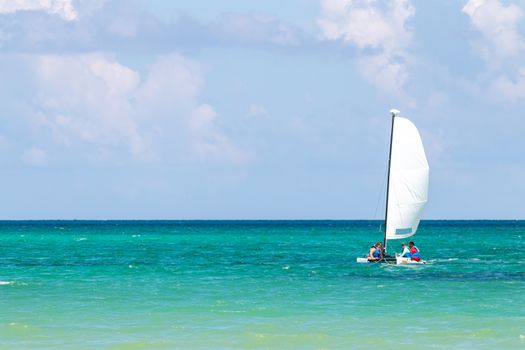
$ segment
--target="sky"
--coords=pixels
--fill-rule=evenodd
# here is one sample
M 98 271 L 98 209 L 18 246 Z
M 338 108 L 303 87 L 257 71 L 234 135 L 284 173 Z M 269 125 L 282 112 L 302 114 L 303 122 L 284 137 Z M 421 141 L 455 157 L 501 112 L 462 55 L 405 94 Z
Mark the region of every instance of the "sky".
M 145 1 L 125 0 L 0 0 L 0 219 L 381 219 L 383 214 L 390 129 L 390 108 L 397 108 L 417 125 L 422 137 L 430 167 L 429 201 L 422 219 L 525 219 L 525 15 L 525 0 L 289 0 Z

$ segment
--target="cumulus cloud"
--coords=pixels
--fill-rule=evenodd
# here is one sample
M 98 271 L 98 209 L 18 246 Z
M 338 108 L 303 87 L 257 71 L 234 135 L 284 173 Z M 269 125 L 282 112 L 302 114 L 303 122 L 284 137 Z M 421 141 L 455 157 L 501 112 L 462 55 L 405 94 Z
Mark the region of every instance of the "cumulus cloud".
M 217 117 L 216 111 L 209 104 L 203 104 L 196 107 L 193 111 L 190 121 L 190 127 L 192 148 L 200 159 L 205 159 L 209 158 L 220 159 L 225 157 L 228 159 L 239 161 L 246 159 L 246 155 L 238 150 L 231 140 L 221 133 L 217 132 L 215 125 L 215 121 Z
M 318 22 L 324 36 L 328 39 L 335 40 L 340 39 L 353 43 L 360 48 L 370 47 L 383 49 L 389 52 L 404 48 L 411 42 L 411 34 L 405 27 L 405 23 L 408 18 L 414 15 L 414 9 L 407 0 L 396 0 L 388 3 L 374 0 L 321 0 L 322 17 Z
M 507 76 L 502 74 L 493 81 L 490 86 L 490 94 L 496 98 L 500 100 L 508 101 L 516 103 L 516 102 L 525 101 L 525 67 L 521 67 L 518 71 L 514 76 L 512 80 Z
M 519 20 L 522 15 L 522 11 L 517 5 L 513 4 L 505 6 L 498 0 L 469 0 L 461 10 L 469 16 L 473 26 L 480 33 L 484 39 L 480 46 L 480 48 L 487 59 L 493 60 L 497 57 L 502 58 L 518 55 L 525 47 L 525 43 L 520 36 L 518 29 Z
M 49 14 L 57 15 L 68 21 L 78 20 L 78 14 L 71 0 L 0 0 L 0 14 L 13 13 L 20 11 L 43 11 Z
M 282 47 L 289 46 L 298 46 L 301 42 L 301 35 L 299 30 L 287 23 L 274 16 L 260 14 L 242 13 L 227 13 L 222 15 L 215 21 L 209 25 L 209 30 L 215 38 L 226 41 L 253 44 L 268 44 Z
M 407 20 L 415 14 L 415 10 L 408 0 L 383 1 L 379 0 L 321 0 L 321 6 L 322 12 L 318 24 L 321 31 L 322 38 L 326 40 L 339 40 L 353 45 L 360 49 L 360 55 L 358 62 L 365 77 L 373 84 L 381 89 L 396 95 L 402 95 L 403 87 L 408 77 L 407 59 L 409 59 L 408 50 L 412 41 L 412 33 L 406 26 Z
M 231 12 L 223 13 L 211 20 L 205 22 L 186 14 L 180 14 L 167 21 L 148 10 L 148 5 L 138 1 L 86 0 L 38 0 L 12 1 L 0 0 L 0 44 L 3 51 L 13 52 L 64 53 L 108 50 L 113 52 L 121 50 L 162 54 L 187 47 L 191 48 L 210 45 L 296 49 L 309 40 L 302 30 L 276 16 L 260 13 L 241 13 Z
M 134 118 L 133 108 L 128 99 L 138 86 L 139 76 L 135 71 L 101 54 L 59 56 L 51 55 L 39 56 L 33 60 L 36 86 L 36 91 L 31 103 L 35 115 L 34 120 L 38 124 L 51 130 L 55 141 L 67 146 L 89 143 L 104 149 L 124 145 L 134 155 L 140 157 L 148 157 L 149 150 Z
M 32 89 L 25 98 L 30 114 L 28 125 L 39 138 L 40 142 L 49 142 L 54 147 L 70 150 L 80 157 L 84 154 L 98 158 L 123 159 L 126 154 L 137 160 L 159 160 L 196 161 L 205 160 L 242 161 L 246 156 L 217 126 L 218 113 L 211 106 L 201 102 L 199 96 L 203 86 L 203 71 L 197 63 L 180 55 L 165 55 L 160 57 L 142 74 L 117 61 L 114 56 L 100 53 L 78 55 L 46 55 L 23 57 L 26 62 L 23 74 L 26 79 L 30 76 Z M 26 163 L 35 162 L 44 159 L 40 152 L 24 152 L 23 158 Z
M 525 97 L 525 69 L 522 65 L 522 58 L 525 48 L 525 42 L 519 32 L 519 23 L 522 16 L 522 11 L 516 4 L 509 4 L 505 6 L 500 0 L 468 0 L 461 11 L 469 17 L 473 28 L 479 35 L 475 40 L 475 46 L 487 64 L 488 70 L 482 78 L 482 84 L 488 86 L 487 90 L 490 96 L 498 100 L 503 100 L 513 102 L 523 101 Z
M 163 55 L 150 67 L 147 79 L 141 85 L 134 96 L 139 120 L 143 123 L 153 123 L 153 127 L 149 131 L 150 137 L 158 150 L 165 152 L 164 157 L 174 156 L 179 159 L 188 160 L 222 160 L 238 162 L 246 160 L 246 154 L 235 145 L 217 126 L 218 114 L 211 105 L 200 102 L 199 95 L 204 85 L 203 67 L 196 62 L 180 55 Z

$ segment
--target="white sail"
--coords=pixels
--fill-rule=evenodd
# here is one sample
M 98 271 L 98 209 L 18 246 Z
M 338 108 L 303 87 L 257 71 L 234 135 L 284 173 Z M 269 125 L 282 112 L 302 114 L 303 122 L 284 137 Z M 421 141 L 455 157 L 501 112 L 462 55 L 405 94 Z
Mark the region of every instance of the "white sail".
M 405 118 L 394 117 L 388 196 L 386 226 L 386 239 L 399 239 L 409 237 L 416 233 L 423 209 L 427 201 L 429 169 L 423 146 L 418 130 L 412 122 Z

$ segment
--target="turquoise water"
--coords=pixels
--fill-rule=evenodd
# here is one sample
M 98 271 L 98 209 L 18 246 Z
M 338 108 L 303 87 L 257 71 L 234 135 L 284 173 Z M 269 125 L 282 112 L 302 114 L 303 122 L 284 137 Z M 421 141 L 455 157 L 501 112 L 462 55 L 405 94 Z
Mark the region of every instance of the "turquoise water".
M 409 349 L 482 349 L 525 348 L 525 221 L 423 221 L 414 240 L 430 264 L 416 267 L 403 267 L 355 263 L 355 258 L 364 254 L 372 242 L 382 239 L 378 222 L 357 221 L 165 222 L 80 222 L 0 222 L 0 349 L 209 349 Z

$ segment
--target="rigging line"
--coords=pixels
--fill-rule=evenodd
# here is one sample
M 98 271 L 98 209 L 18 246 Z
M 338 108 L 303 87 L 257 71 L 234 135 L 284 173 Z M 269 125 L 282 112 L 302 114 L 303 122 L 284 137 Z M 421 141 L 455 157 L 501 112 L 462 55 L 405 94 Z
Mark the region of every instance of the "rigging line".
M 380 188 L 379 195 L 378 195 L 376 207 L 374 213 L 373 219 L 376 220 L 377 218 L 377 214 L 381 199 L 381 198 L 385 197 L 383 195 L 385 188 L 386 179 L 388 171 L 388 165 L 385 169 L 382 183 Z M 381 225 L 380 223 L 379 232 L 381 229 Z

